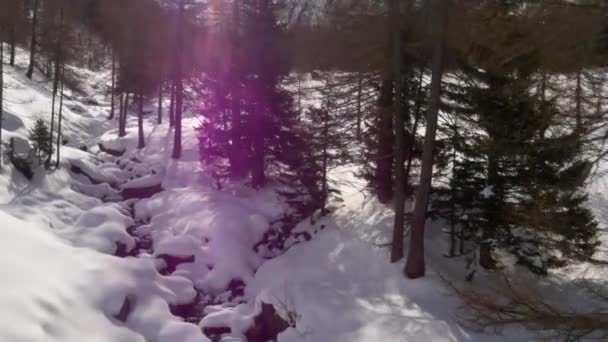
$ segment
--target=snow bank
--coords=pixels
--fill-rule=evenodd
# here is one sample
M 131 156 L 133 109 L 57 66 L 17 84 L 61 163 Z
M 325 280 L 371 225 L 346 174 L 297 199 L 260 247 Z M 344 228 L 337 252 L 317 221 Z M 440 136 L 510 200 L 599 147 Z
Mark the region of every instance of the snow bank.
M 0 340 L 15 342 L 43 341 L 47 342 L 114 341 L 157 341 L 161 342 L 188 341 L 208 341 L 194 325 L 181 322 L 170 314 L 168 304 L 188 303 L 195 295 L 191 282 L 180 276 L 162 277 L 157 272 L 151 259 L 118 259 L 85 249 L 72 247 L 62 242 L 45 229 L 0 212 L 0 248 L 6 256 L 0 260 L 0 268 L 5 276 L 0 283 L 0 304 L 4 309 L 0 311 Z M 127 295 L 133 298 L 134 308 L 124 323 L 114 318 L 119 312 Z
M 194 256 L 194 263 L 179 265 L 176 274 L 181 274 L 193 280 L 197 287 L 207 293 L 216 294 L 225 290 L 232 280 L 241 280 L 248 283 L 263 260 L 252 250 L 273 221 L 279 218 L 286 208 L 274 191 L 267 190 L 241 198 L 204 187 L 193 187 L 174 189 L 162 192 L 149 199 L 140 201 L 135 206 L 135 218 L 142 221 L 150 221 L 148 229 L 154 244 L 154 251 L 157 256 L 167 255 L 179 257 L 187 257 Z

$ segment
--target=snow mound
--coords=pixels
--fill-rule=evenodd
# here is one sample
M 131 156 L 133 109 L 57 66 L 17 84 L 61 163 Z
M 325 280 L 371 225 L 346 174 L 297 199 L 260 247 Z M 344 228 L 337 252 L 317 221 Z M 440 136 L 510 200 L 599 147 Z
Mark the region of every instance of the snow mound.
M 0 260 L 0 270 L 11 277 L 4 277 L 0 285 L 0 304 L 5 309 L 0 311 L 0 340 L 15 342 L 45 341 L 50 342 L 111 341 L 157 341 L 161 342 L 186 341 L 208 341 L 196 326 L 181 322 L 170 313 L 169 304 L 187 303 L 194 298 L 195 292 L 190 281 L 180 276 L 165 277 L 158 274 L 151 260 L 130 258 L 126 259 L 115 258 L 85 249 L 72 247 L 62 242 L 45 229 L 0 212 L 1 232 L 0 247 L 6 256 Z M 134 306 L 124 323 L 116 318 L 127 297 L 132 298 Z
M 253 250 L 254 245 L 262 239 L 264 233 L 273 221 L 279 218 L 286 209 L 276 193 L 269 189 L 246 197 L 236 198 L 232 195 L 204 187 L 193 187 L 173 189 L 160 193 L 149 199 L 139 201 L 135 206 L 135 218 L 143 222 L 150 220 L 148 230 L 152 238 L 156 256 L 167 255 L 179 257 L 194 257 L 194 262 L 179 265 L 176 274 L 181 274 L 193 280 L 197 287 L 204 292 L 214 294 L 224 291 L 232 280 L 240 280 L 246 283 L 252 279 L 262 260 Z

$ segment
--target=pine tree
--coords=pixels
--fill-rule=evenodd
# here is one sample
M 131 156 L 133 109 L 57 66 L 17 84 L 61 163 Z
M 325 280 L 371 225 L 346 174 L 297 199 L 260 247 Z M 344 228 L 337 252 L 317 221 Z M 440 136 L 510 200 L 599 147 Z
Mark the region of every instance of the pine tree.
M 333 195 L 339 194 L 336 189 L 332 188 L 329 182 L 329 172 L 334 169 L 349 162 L 351 160 L 348 149 L 349 138 L 342 129 L 344 126 L 344 118 L 337 115 L 337 112 L 332 105 L 332 100 L 328 99 L 322 108 L 309 108 L 305 114 L 308 123 L 305 130 L 309 133 L 309 138 L 307 139 L 308 147 L 312 153 L 311 158 L 306 162 L 316 165 L 316 169 L 321 173 L 315 177 L 319 184 L 312 189 L 320 189 L 319 197 L 314 200 L 319 203 L 323 215 L 327 212 L 327 204 Z
M 38 158 L 38 163 L 42 165 L 42 161 L 47 159 L 49 155 L 53 153 L 53 147 L 51 141 L 51 134 L 48 126 L 45 121 L 41 119 L 37 119 L 34 126 L 29 133 L 29 139 L 32 145 L 32 151 L 34 155 Z

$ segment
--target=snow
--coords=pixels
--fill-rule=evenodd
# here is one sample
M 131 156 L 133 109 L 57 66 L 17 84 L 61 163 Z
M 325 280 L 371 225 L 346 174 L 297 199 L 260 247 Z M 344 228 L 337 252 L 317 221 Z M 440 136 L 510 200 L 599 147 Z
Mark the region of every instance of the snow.
M 487 199 L 492 197 L 495 195 L 494 192 L 493 186 L 489 186 L 485 188 L 484 189 L 480 194 L 483 198 Z
M 288 209 L 273 188 L 257 191 L 246 191 L 239 185 L 220 191 L 212 187 L 213 182 L 206 177 L 197 158 L 188 158 L 187 156 L 197 153 L 197 144 L 186 144 L 185 158 L 177 162 L 171 160 L 169 152 L 151 143 L 137 157 L 154 165 L 165 175 L 162 184 L 165 190 L 148 199 L 143 199 L 135 204 L 135 218 L 140 221 L 149 222 L 146 228 L 153 240 L 155 256 L 170 255 L 180 257 L 194 256 L 194 262 L 179 265 L 175 274 L 183 275 L 192 280 L 198 289 L 206 293 L 217 295 L 224 291 L 232 280 L 240 280 L 247 283 L 252 279 L 257 269 L 263 261 L 254 251 L 254 245 L 260 241 L 272 222 L 280 218 Z M 190 119 L 184 125 L 184 139 L 195 140 L 194 120 Z M 157 129 L 148 139 L 153 142 L 165 140 L 171 137 L 167 130 Z M 156 184 L 159 176 L 144 177 L 136 186 Z M 133 182 L 128 182 L 127 186 L 135 186 Z M 160 169 L 163 164 L 167 169 Z
M 62 168 L 49 172 L 39 168 L 31 184 L 7 164 L 0 174 L 0 247 L 5 257 L 0 260 L 0 341 L 22 342 L 121 341 L 190 342 L 209 341 L 201 330 L 212 327 L 232 329 L 221 341 L 245 341 L 244 334 L 253 323 L 262 303 L 272 303 L 281 316 L 296 325 L 280 334 L 279 342 L 312 341 L 344 342 L 371 341 L 528 341 L 532 336 L 519 328 L 507 329 L 502 337 L 469 332 L 459 325 L 457 313 L 462 304 L 442 279 L 463 279 L 465 259 L 445 259 L 446 244 L 441 222 L 428 222 L 427 235 L 429 271 L 423 280 L 408 280 L 402 275 L 403 262 L 390 264 L 387 247 L 392 231 L 393 212 L 366 194 L 363 181 L 354 177 L 355 168 L 343 167 L 333 171 L 332 182 L 342 193 L 342 201 L 331 203 L 332 214 L 314 223 L 303 221 L 296 230 L 312 234 L 311 241 L 300 243 L 275 259 L 266 261 L 253 250 L 273 223 L 290 212 L 273 185 L 257 192 L 238 182 L 217 190 L 212 174 L 200 164 L 196 133 L 197 119 L 186 113 L 184 121 L 184 156 L 179 160 L 170 159 L 173 134 L 167 124 L 156 126 L 153 117 L 145 120 L 146 147 L 138 150 L 134 116 L 130 116 L 127 136 L 118 140 L 115 122 L 106 121 L 108 103 L 102 94 L 95 94 L 93 85 L 105 82 L 106 74 L 73 69 L 83 76 L 87 95 L 69 93 L 65 122 L 65 136 L 70 142 L 62 148 Z M 3 138 L 14 137 L 23 152 L 27 151 L 27 132 L 36 118 L 46 116 L 50 105 L 49 84 L 39 78 L 33 82 L 23 76 L 24 55 L 20 53 L 19 68 L 6 67 L 7 109 Z M 171 313 L 170 306 L 191 303 L 200 293 L 226 301 L 206 306 L 200 324 L 186 323 Z M 572 266 L 551 275 L 558 286 L 583 275 L 605 280 L 607 269 L 586 264 Z M 608 222 L 606 179 L 601 177 L 592 184 L 590 204 L 604 227 Z M 135 257 L 113 257 L 120 244 L 130 251 L 137 243 L 127 228 L 134 228 L 135 235 L 150 237 L 152 245 L 151 255 L 144 251 Z M 148 198 L 121 202 L 121 190 L 159 186 L 164 190 Z M 169 277 L 159 274 L 163 255 L 195 260 L 180 264 Z M 225 292 L 232 281 L 241 281 L 246 285 L 244 295 L 229 301 Z M 479 270 L 477 283 L 492 291 L 492 275 Z M 121 158 L 98 152 L 97 144 L 126 153 Z M 117 319 L 127 297 L 132 309 L 125 322 Z M 608 258 L 605 246 L 598 258 Z M 87 175 L 70 172 L 74 166 Z M 482 192 L 491 197 L 491 187 Z M 88 153 L 79 149 L 88 145 Z
M 162 183 L 162 179 L 160 175 L 156 174 L 151 174 L 142 177 L 131 180 L 121 186 L 121 189 L 132 189 L 149 187 L 159 185 Z
M 204 337 L 190 329 L 181 329 L 178 336 L 174 331 L 181 323 L 169 313 L 167 303 L 183 303 L 193 299 L 194 293 L 187 279 L 175 276 L 165 277 L 158 275 L 151 260 L 139 259 L 124 260 L 104 255 L 85 248 L 71 247 L 43 228 L 23 221 L 0 211 L 1 233 L 0 246 L 5 256 L 0 261 L 0 268 L 4 275 L 0 284 L 0 302 L 5 309 L 0 311 L 0 341 L 59 341 L 63 342 L 80 341 L 86 336 L 88 341 L 174 341 L 175 335 L 189 341 L 204 341 Z M 134 296 L 137 305 L 125 324 L 118 324 L 113 317 L 119 312 L 126 295 Z M 165 334 L 167 339 L 159 339 Z

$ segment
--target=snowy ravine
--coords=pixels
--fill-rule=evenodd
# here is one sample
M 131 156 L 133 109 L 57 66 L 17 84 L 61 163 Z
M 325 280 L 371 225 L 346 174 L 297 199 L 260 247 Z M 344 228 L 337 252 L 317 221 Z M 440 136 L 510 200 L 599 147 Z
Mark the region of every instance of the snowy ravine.
M 312 240 L 299 244 L 273 260 L 264 260 L 252 248 L 275 221 L 290 212 L 273 187 L 257 192 L 242 184 L 230 184 L 219 191 L 211 174 L 200 163 L 196 133 L 197 119 L 187 115 L 184 121 L 184 155 L 179 161 L 171 160 L 172 132 L 168 124 L 156 125 L 154 113 L 146 116 L 146 148 L 137 150 L 136 118 L 130 113 L 128 135 L 118 140 L 115 123 L 107 120 L 108 101 L 101 93 L 107 74 L 74 69 L 82 78 L 87 96 L 69 93 L 65 123 L 67 145 L 63 147 L 61 168 L 47 172 L 40 168 L 31 184 L 7 164 L 0 175 L 0 247 L 5 256 L 0 262 L 0 341 L 20 342 L 125 341 L 170 342 L 211 341 L 204 332 L 227 341 L 246 341 L 245 335 L 264 303 L 273 304 L 280 315 L 296 324 L 279 335 L 279 342 L 460 341 L 522 341 L 531 337 L 523 331 L 508 329 L 503 336 L 478 335 L 460 327 L 455 314 L 461 304 L 433 269 L 447 270 L 460 261 L 445 261 L 441 244 L 429 257 L 431 269 L 424 280 L 408 281 L 402 276 L 402 263 L 390 264 L 386 244 L 391 233 L 392 211 L 361 193 L 364 184 L 347 168 L 337 170 L 332 178 L 341 190 L 344 202 L 336 205 L 332 214 L 322 220 L 302 222 L 296 230 L 312 234 Z M 42 79 L 33 82 L 23 77 L 23 59 L 16 69 L 7 67 L 7 111 L 3 136 L 14 137 L 23 150 L 28 129 L 37 117 L 47 117 L 50 106 L 50 85 Z M 442 240 L 439 227 L 429 227 L 429 244 Z M 593 203 L 603 203 L 600 191 L 594 194 Z M 98 143 L 104 148 L 122 153 L 101 152 Z

